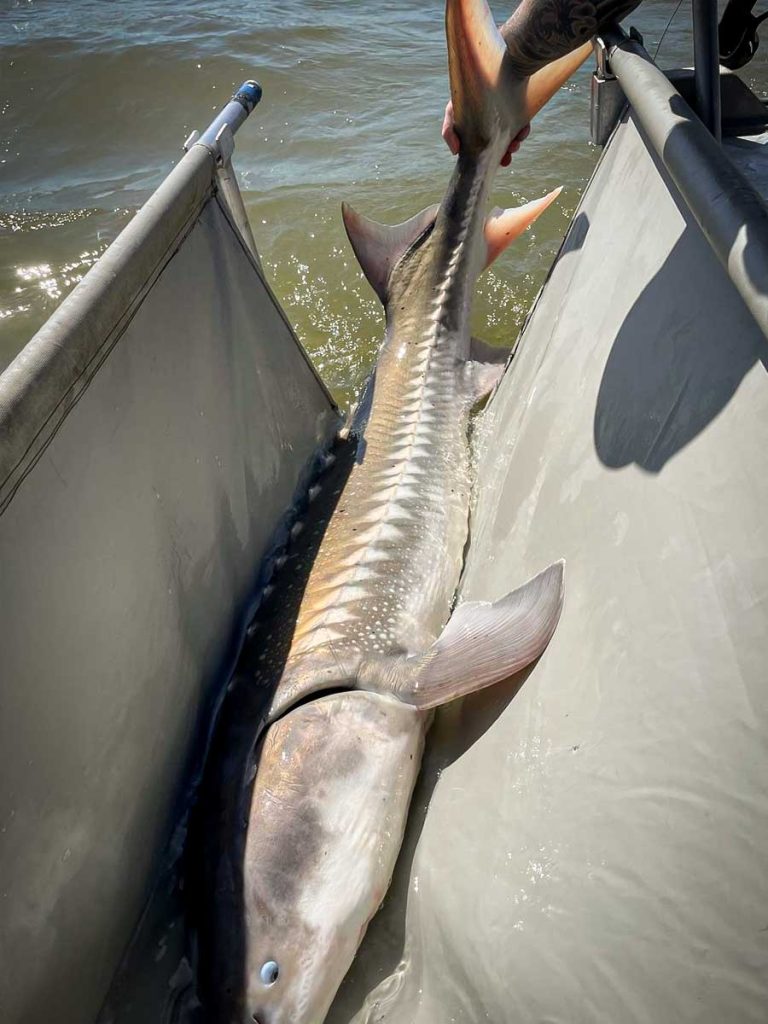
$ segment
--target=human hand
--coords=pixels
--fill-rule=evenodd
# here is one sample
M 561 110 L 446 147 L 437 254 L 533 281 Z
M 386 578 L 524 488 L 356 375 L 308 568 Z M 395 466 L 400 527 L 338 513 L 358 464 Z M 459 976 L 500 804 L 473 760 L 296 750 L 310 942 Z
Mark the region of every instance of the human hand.
M 446 107 L 441 133 L 444 140 L 453 154 L 457 155 L 460 148 L 460 141 L 454 126 L 452 101 L 449 101 Z M 520 146 L 530 133 L 530 125 L 525 125 L 511 141 L 500 162 L 502 166 L 508 166 L 511 160 L 511 156 L 519 150 Z

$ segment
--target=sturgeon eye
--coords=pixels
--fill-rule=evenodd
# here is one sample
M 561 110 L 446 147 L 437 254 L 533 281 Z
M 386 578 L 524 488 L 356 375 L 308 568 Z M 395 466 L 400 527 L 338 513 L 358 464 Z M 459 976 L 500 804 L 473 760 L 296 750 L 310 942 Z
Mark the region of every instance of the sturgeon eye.
M 270 987 L 277 981 L 279 974 L 279 966 L 275 961 L 271 960 L 264 963 L 260 971 L 260 979 L 265 986 Z

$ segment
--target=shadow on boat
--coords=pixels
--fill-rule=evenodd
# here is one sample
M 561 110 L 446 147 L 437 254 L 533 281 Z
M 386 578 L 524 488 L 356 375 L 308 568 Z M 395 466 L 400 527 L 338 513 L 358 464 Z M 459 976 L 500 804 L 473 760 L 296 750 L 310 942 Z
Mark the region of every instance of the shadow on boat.
M 714 301 L 705 282 L 718 282 L 716 287 L 729 290 L 740 307 L 742 302 L 709 245 L 703 244 L 701 230 L 676 189 L 669 189 L 684 228 L 662 265 L 634 302 L 617 333 L 603 371 L 594 413 L 594 443 L 599 458 L 607 468 L 618 469 L 633 463 L 650 474 L 658 474 L 670 459 L 700 434 L 729 404 L 747 373 L 760 361 L 767 368 L 764 336 L 754 327 L 744 306 L 744 322 L 734 320 L 734 301 Z M 743 226 L 743 249 L 740 257 L 746 275 L 757 288 L 761 277 L 757 261 L 764 270 L 764 245 L 749 235 L 748 226 Z M 647 150 L 662 178 L 668 175 L 650 143 L 646 139 Z M 742 243 L 736 231 L 730 241 L 732 255 Z M 643 259 L 642 239 L 638 239 L 637 260 Z M 678 126 L 669 135 L 687 131 L 687 126 Z

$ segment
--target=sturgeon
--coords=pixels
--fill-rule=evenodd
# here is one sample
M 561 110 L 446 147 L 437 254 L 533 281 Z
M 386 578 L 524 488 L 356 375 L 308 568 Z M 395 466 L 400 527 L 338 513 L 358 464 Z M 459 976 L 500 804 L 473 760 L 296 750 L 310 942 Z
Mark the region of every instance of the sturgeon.
M 540 656 L 553 634 L 563 601 L 563 563 L 556 563 L 498 601 L 462 603 L 452 610 L 468 534 L 470 483 L 468 428 L 471 409 L 495 387 L 505 369 L 503 358 L 470 338 L 469 317 L 475 282 L 481 271 L 554 200 L 556 192 L 516 209 L 485 215 L 489 187 L 507 144 L 589 53 L 588 44 L 553 62 L 551 33 L 537 63 L 533 38 L 516 40 L 526 64 L 513 61 L 484 0 L 447 0 L 446 19 L 451 93 L 461 150 L 442 203 L 393 228 L 377 224 L 343 206 L 344 223 L 362 270 L 386 308 L 386 332 L 379 359 L 332 467 L 320 480 L 313 528 L 290 549 L 262 625 L 247 645 L 217 722 L 200 796 L 196 837 L 202 846 L 199 993 L 214 1024 L 321 1024 L 388 887 L 403 836 L 433 708 L 507 678 Z M 582 39 L 567 34 L 559 43 L 561 56 Z

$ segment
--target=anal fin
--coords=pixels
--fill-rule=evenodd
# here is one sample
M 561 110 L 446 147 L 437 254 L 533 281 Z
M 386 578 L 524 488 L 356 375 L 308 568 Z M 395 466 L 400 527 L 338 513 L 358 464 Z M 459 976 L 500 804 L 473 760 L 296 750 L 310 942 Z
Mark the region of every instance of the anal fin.
M 458 606 L 438 639 L 424 656 L 409 659 L 413 671 L 400 673 L 396 689 L 398 698 L 423 710 L 428 710 L 504 680 L 536 659 L 545 649 L 554 632 L 561 612 L 564 590 L 564 563 L 560 560 L 511 593 L 494 602 L 468 602 Z
M 503 377 L 512 349 L 504 346 L 493 346 L 473 337 L 470 346 L 470 358 L 466 365 L 470 397 L 473 404 L 481 400 L 491 393 Z
M 511 354 L 511 347 L 492 345 L 472 336 L 470 344 L 470 359 L 472 362 L 502 365 L 506 364 Z

